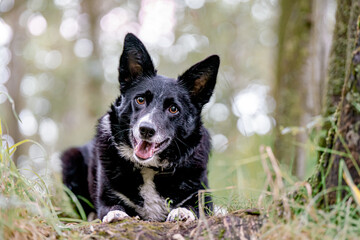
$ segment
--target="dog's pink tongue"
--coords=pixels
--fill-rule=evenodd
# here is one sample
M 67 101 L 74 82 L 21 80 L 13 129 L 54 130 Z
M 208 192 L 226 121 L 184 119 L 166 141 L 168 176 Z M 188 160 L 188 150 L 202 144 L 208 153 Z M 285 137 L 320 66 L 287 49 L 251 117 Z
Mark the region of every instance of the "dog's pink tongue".
M 140 158 L 145 160 L 151 158 L 154 154 L 155 147 L 155 143 L 151 143 L 144 141 L 140 140 L 140 141 L 136 147 L 135 148 L 135 152 L 136 156 Z

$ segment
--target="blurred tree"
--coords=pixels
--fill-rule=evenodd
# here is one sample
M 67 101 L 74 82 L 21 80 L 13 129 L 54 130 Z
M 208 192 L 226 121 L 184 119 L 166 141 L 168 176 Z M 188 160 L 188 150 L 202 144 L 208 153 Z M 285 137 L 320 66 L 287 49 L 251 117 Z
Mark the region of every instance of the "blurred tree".
M 316 122 L 316 116 L 320 116 L 323 103 L 324 88 L 328 63 L 328 57 L 331 44 L 332 30 L 328 15 L 332 7 L 330 1 L 283 1 L 280 5 L 282 12 L 279 22 L 279 27 L 278 32 L 279 38 L 277 67 L 275 87 L 275 96 L 277 103 L 276 119 L 279 127 L 276 130 L 275 150 L 278 158 L 284 163 L 290 167 L 293 172 L 299 179 L 303 179 L 305 175 L 307 155 L 306 149 L 304 147 L 308 139 L 307 127 L 309 123 Z
M 15 105 L 16 112 L 19 113 L 24 106 L 25 105 L 24 100 L 19 90 L 22 78 L 26 69 L 26 66 L 18 54 L 14 54 L 19 46 L 24 43 L 25 37 L 23 33 L 20 29 L 21 28 L 18 24 L 14 24 L 13 29 L 14 36 L 12 37 L 17 40 L 11 42 L 10 46 L 10 50 L 13 54 L 12 55 L 12 60 L 9 65 L 11 73 L 11 81 L 7 82 L 8 90 L 9 95 L 13 98 Z M 20 141 L 22 138 L 18 126 L 18 122 L 15 117 L 11 113 L 12 113 L 10 104 L 6 104 L 4 113 L 9 113 L 4 115 L 4 119 L 2 119 L 5 124 L 7 128 L 7 133 L 11 135 L 16 141 Z M 23 4 L 21 4 L 17 1 L 14 6 L 14 10 L 9 13 L 8 17 L 10 22 L 17 22 L 23 10 Z M 19 156 L 24 153 L 24 148 L 19 148 L 15 153 L 15 160 Z
M 280 161 L 293 168 L 293 170 L 300 169 L 295 173 L 301 178 L 304 173 L 303 167 L 305 158 L 301 148 L 294 145 L 293 135 L 289 134 L 284 134 L 284 128 L 291 126 L 302 126 L 301 120 L 306 111 L 303 100 L 306 96 L 307 86 L 303 85 L 305 64 L 309 56 L 310 35 L 312 27 L 311 17 L 312 11 L 312 0 L 298 0 L 292 1 L 282 0 L 279 4 L 281 12 L 278 25 L 278 51 L 276 71 L 276 79 L 274 89 L 274 95 L 277 105 L 275 116 L 277 124 L 275 146 L 275 154 Z M 304 136 L 298 133 L 296 141 L 301 143 L 304 142 Z
M 328 116 L 334 116 L 336 122 L 328 132 L 327 145 L 331 151 L 327 154 L 323 154 L 319 162 L 317 172 L 311 180 L 312 186 L 318 190 L 323 190 L 323 185 L 318 183 L 322 180 L 321 176 L 325 176 L 326 182 L 325 186 L 327 190 L 344 184 L 342 177 L 341 161 L 344 160 L 345 165 L 349 170 L 355 184 L 360 184 L 360 170 L 359 166 L 360 162 L 360 106 L 360 35 L 359 30 L 360 18 L 360 2 L 356 0 L 339 1 L 336 15 L 336 22 L 334 40 L 331 56 L 331 66 L 334 66 L 329 71 L 329 78 L 327 100 L 327 112 Z M 327 197 L 326 203 L 335 203 L 337 195 L 335 191 L 331 191 Z M 331 114 L 329 108 L 333 108 L 335 103 L 339 103 L 335 112 Z M 339 89 L 333 89 L 340 86 L 342 82 L 341 98 L 339 100 Z M 347 194 L 343 190 L 342 195 Z

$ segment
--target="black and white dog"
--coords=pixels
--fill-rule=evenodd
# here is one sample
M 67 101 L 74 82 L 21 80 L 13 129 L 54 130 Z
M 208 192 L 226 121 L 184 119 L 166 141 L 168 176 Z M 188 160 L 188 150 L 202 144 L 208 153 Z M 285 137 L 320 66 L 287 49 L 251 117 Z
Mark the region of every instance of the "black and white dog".
M 63 180 L 66 186 L 76 194 L 88 199 L 94 204 L 97 216 L 105 222 L 113 222 L 129 216 L 139 216 L 142 220 L 158 221 L 193 220 L 199 214 L 198 203 L 198 191 L 208 187 L 207 172 L 208 158 L 211 146 L 209 133 L 204 127 L 201 120 L 201 112 L 204 105 L 209 101 L 214 89 L 220 60 L 218 56 L 214 55 L 196 64 L 176 79 L 158 75 L 147 51 L 141 41 L 131 33 L 125 36 L 123 52 L 120 59 L 119 72 L 119 78 L 121 95 L 111 106 L 109 111 L 99 119 L 96 136 L 92 141 L 81 147 L 69 149 L 62 154 Z M 205 196 L 205 208 L 212 211 L 212 204 L 210 196 Z M 83 204 L 87 214 L 91 211 L 87 204 Z

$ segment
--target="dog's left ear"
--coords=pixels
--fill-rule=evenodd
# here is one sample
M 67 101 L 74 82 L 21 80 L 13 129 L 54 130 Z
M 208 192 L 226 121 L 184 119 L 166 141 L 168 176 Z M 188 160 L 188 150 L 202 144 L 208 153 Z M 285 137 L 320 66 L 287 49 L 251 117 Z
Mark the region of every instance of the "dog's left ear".
M 157 73 L 153 65 L 151 58 L 142 42 L 132 33 L 128 33 L 125 37 L 124 43 L 123 52 L 120 58 L 119 71 L 119 77 L 120 87 L 121 91 L 125 90 L 134 80 L 141 76 L 153 76 Z
M 216 55 L 213 55 L 194 65 L 178 78 L 179 83 L 185 86 L 188 90 L 190 94 L 192 102 L 201 108 L 207 103 L 212 95 L 216 83 L 216 79 L 220 62 L 220 58 Z

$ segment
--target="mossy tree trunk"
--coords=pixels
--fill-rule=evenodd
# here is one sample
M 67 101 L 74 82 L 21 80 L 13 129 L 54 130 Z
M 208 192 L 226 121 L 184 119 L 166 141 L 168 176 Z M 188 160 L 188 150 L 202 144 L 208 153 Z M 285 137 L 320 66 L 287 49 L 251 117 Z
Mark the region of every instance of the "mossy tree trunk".
M 277 103 L 276 115 L 275 116 L 277 124 L 275 147 L 275 155 L 281 162 L 289 166 L 293 165 L 292 170 L 296 172 L 296 166 L 303 163 L 305 159 L 300 159 L 299 149 L 295 146 L 294 141 L 302 142 L 302 137 L 297 135 L 295 140 L 294 135 L 282 133 L 285 127 L 294 126 L 301 126 L 301 121 L 305 108 L 302 99 L 304 99 L 306 90 L 304 89 L 303 78 L 304 67 L 309 56 L 308 48 L 310 43 L 310 36 L 312 25 L 311 19 L 312 7 L 312 0 L 293 0 L 295 1 L 281 0 L 280 5 L 281 13 L 279 21 L 278 38 L 279 38 L 278 49 L 276 77 L 274 96 Z
M 343 160 L 350 173 L 356 185 L 360 183 L 360 118 L 360 37 L 359 32 L 360 2 L 357 0 L 349 0 L 345 1 L 339 0 L 338 3 L 336 28 L 331 59 L 331 63 L 334 67 L 329 69 L 329 77 L 327 101 L 327 114 L 331 115 L 331 108 L 335 107 L 330 104 L 333 101 L 333 105 L 339 102 L 336 110 L 333 114 L 336 121 L 332 128 L 329 131 L 327 141 L 328 153 L 323 154 L 319 162 L 317 173 L 311 180 L 313 187 L 319 190 L 323 190 L 323 185 L 319 184 L 323 175 L 325 178 L 325 186 L 330 192 L 325 198 L 327 203 L 331 204 L 336 202 L 336 191 L 330 191 L 338 186 L 345 184 L 342 178 L 342 172 L 339 168 Z M 342 82 L 341 99 L 337 94 L 341 84 Z M 342 192 L 343 196 L 346 193 Z
M 329 63 L 328 80 L 324 111 L 323 113 L 324 119 L 323 132 L 327 133 L 333 124 L 337 119 L 334 118 L 334 114 L 341 99 L 341 97 L 344 81 L 348 77 L 351 60 L 351 56 L 353 49 L 355 39 L 356 27 L 355 23 L 357 18 L 356 13 L 356 8 L 352 7 L 355 1 L 349 0 L 338 0 L 336 15 L 336 23 L 333 35 L 333 40 Z M 330 149 L 332 148 L 332 141 L 326 141 L 327 134 L 325 134 L 320 140 L 319 146 Z M 322 156 L 327 158 L 330 156 Z M 319 155 L 323 154 L 321 151 Z

